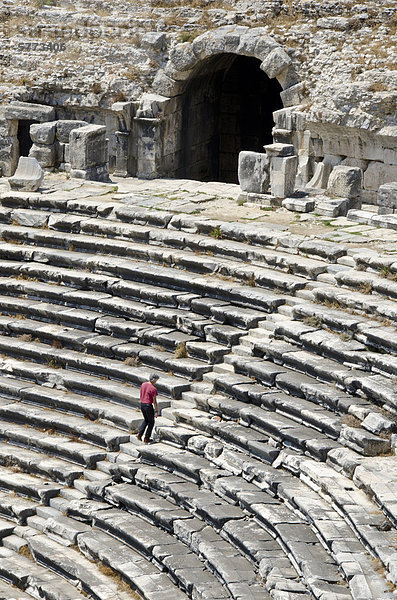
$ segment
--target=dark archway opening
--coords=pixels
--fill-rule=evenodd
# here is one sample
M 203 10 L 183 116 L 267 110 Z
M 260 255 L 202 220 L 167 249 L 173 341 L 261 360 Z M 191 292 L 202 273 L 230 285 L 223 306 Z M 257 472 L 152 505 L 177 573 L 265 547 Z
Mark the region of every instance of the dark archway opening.
M 30 136 L 30 126 L 38 121 L 31 120 L 18 120 L 18 129 L 17 136 L 19 144 L 19 156 L 28 156 L 33 143 Z
M 276 79 L 270 79 L 260 68 L 260 63 L 258 59 L 231 54 L 224 54 L 202 62 L 196 75 L 189 84 L 183 98 L 182 113 L 181 156 L 179 176 L 204 181 L 217 181 L 237 183 L 238 153 L 243 150 L 263 152 L 263 145 L 272 142 L 273 112 L 283 107 L 280 95 L 282 88 Z

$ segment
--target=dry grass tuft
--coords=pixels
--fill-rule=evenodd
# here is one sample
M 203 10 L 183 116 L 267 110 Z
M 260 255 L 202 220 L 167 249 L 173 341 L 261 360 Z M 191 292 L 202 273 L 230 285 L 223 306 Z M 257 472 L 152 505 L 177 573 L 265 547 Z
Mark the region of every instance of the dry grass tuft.
M 361 426 L 361 422 L 358 418 L 353 415 L 349 414 L 345 414 L 347 415 L 344 415 L 341 421 L 344 425 L 355 428 L 359 428 Z
M 134 356 L 136 357 L 128 357 L 124 360 L 124 364 L 128 366 L 137 367 L 141 366 L 141 362 L 138 356 Z
M 24 334 L 20 336 L 19 335 L 18 339 L 23 342 L 31 342 L 32 340 L 32 335 L 30 334 Z
M 34 561 L 34 559 L 30 550 L 27 544 L 25 545 L 24 545 L 19 549 L 18 554 L 27 558 L 33 561 Z
M 364 294 L 371 294 L 372 292 L 372 283 L 370 282 L 364 282 L 366 283 L 362 283 L 359 288 L 359 291 Z
M 176 347 L 175 351 L 174 352 L 174 356 L 176 359 L 187 358 L 188 356 L 188 354 L 185 342 L 180 342 Z
M 119 573 L 118 573 L 110 567 L 106 565 L 101 562 L 98 562 L 97 565 L 100 572 L 107 577 L 113 580 L 113 581 L 117 586 L 121 592 L 128 593 L 130 597 L 136 600 L 141 600 L 141 597 L 135 592 L 131 588 L 122 578 Z
M 314 315 L 306 317 L 301 321 L 305 324 L 309 326 L 320 328 L 322 328 L 322 322 L 321 318 Z

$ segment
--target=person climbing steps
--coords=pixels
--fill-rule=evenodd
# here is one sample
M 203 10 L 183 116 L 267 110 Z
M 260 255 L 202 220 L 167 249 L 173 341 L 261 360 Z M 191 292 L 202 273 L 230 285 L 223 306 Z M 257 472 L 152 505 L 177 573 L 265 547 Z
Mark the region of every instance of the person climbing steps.
M 158 415 L 158 408 L 156 399 L 158 392 L 155 384 L 159 378 L 158 374 L 153 373 L 149 375 L 149 380 L 141 385 L 140 392 L 140 406 L 144 419 L 140 427 L 136 438 L 141 442 L 143 438 L 144 443 L 148 444 L 153 442 L 151 436 L 155 421 L 155 419 Z

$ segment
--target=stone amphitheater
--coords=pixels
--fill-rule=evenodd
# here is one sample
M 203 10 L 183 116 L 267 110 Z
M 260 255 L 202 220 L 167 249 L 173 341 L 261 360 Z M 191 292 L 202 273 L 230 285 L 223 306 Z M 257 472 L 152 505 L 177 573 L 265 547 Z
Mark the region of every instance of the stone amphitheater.
M 397 600 L 397 96 L 396 1 L 304 0 L 162 0 L 147 2 L 96 0 L 3 0 L 0 6 L 0 592 L 1 600 L 365 600 Z M 138 442 L 140 386 L 153 372 L 158 374 L 159 409 L 153 445 Z

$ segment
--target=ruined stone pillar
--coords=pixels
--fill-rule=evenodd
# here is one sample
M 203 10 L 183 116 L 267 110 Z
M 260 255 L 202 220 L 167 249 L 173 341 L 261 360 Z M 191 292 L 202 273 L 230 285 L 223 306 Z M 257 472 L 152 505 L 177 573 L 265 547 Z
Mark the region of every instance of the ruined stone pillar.
M 295 188 L 295 184 L 298 162 L 298 158 L 295 154 L 294 145 L 275 143 L 264 147 L 270 163 L 270 186 L 272 196 L 280 199 L 285 198 L 293 194 Z
M 161 120 L 156 118 L 136 118 L 137 136 L 137 177 L 148 179 L 152 179 L 161 176 L 162 148 L 163 141 L 161 134 Z
M 130 131 L 115 131 L 116 141 L 116 164 L 115 168 L 114 175 L 120 177 L 127 177 L 129 174 L 128 166 L 129 162 L 129 145 Z

